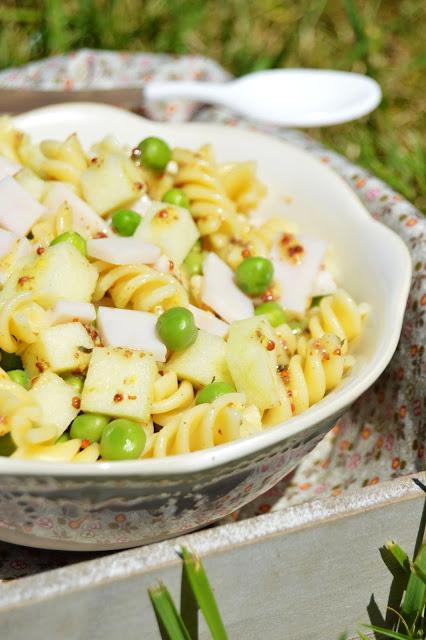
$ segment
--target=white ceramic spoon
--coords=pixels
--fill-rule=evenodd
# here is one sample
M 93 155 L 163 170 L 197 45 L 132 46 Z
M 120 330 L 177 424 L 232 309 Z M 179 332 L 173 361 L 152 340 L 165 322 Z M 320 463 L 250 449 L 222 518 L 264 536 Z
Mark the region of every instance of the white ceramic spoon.
M 153 82 L 147 85 L 144 91 L 146 99 L 154 101 L 182 98 L 229 107 L 243 115 L 256 120 L 287 126 L 310 127 L 338 124 L 364 116 L 376 108 L 381 99 L 381 90 L 377 82 L 368 77 L 354 73 L 328 70 L 304 69 L 278 69 L 252 73 L 232 81 L 220 83 L 173 81 L 167 82 Z

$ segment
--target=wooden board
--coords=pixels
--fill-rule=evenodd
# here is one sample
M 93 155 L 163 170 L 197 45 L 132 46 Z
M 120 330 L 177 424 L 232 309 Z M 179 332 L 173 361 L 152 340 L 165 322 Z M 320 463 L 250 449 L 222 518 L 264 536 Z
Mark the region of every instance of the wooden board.
M 201 553 L 231 639 L 251 640 L 336 640 L 345 629 L 354 639 L 357 623 L 368 622 L 366 607 L 373 592 L 380 607 L 384 610 L 390 584 L 390 576 L 377 550 L 387 539 L 396 539 L 409 553 L 413 551 L 425 501 L 425 495 L 413 482 L 413 476 L 386 483 L 338 498 L 320 500 L 282 511 L 203 531 L 173 540 L 115 554 L 0 585 L 0 636 L 9 640 L 51 640 L 116 640 L 121 637 L 127 640 L 158 640 L 159 635 L 146 590 L 160 580 L 165 581 L 175 596 L 179 598 L 180 564 L 176 551 L 182 543 Z M 207 631 L 201 626 L 200 638 L 209 638 Z M 414 477 L 426 482 L 425 473 Z

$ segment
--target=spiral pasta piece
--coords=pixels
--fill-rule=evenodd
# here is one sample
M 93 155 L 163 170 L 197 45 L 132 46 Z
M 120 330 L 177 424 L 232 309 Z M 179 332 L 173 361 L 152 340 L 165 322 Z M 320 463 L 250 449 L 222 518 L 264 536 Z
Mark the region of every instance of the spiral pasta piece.
M 209 404 L 200 404 L 178 414 L 171 419 L 161 430 L 154 434 L 150 446 L 146 448 L 141 457 L 162 457 L 170 455 L 176 455 L 204 449 L 235 440 L 243 436 L 247 436 L 262 430 L 260 412 L 254 407 L 246 407 L 244 394 L 232 393 L 221 396 Z
M 342 347 L 343 353 L 346 353 L 348 348 L 348 342 L 357 337 L 361 332 L 363 319 L 368 311 L 367 305 L 357 305 L 348 293 L 342 289 L 338 289 L 335 294 L 323 298 L 320 302 L 319 306 L 311 310 L 311 316 L 309 320 L 309 330 L 313 338 L 319 338 L 326 333 L 331 333 L 339 337 L 343 342 Z
M 88 167 L 88 161 L 83 151 L 76 134 L 72 134 L 65 141 L 61 142 L 54 140 L 43 140 L 40 144 L 40 150 L 44 157 L 41 168 L 48 178 L 70 183 L 77 187 L 80 187 L 80 179 L 82 172 Z
M 0 116 L 0 155 L 4 156 L 9 159 L 15 161 L 20 161 L 17 151 L 17 148 L 22 138 L 23 134 L 12 126 L 12 119 L 8 116 Z
M 44 247 L 49 245 L 54 238 L 67 231 L 72 230 L 73 216 L 72 211 L 68 203 L 64 202 L 55 214 L 43 217 L 33 225 L 32 229 L 31 229 L 35 243 Z
M 220 243 L 223 239 L 239 235 L 241 230 L 241 224 L 236 213 L 234 204 L 228 197 L 222 184 L 216 168 L 208 152 L 203 148 L 198 152 L 193 152 L 185 149 L 177 148 L 173 151 L 173 159 L 177 162 L 178 171 L 174 178 L 174 186 L 183 190 L 189 199 L 191 212 L 203 236 L 211 236 L 218 233 L 216 241 Z
M 227 195 L 233 202 L 238 212 L 247 213 L 257 206 L 266 193 L 266 186 L 256 177 L 256 162 L 232 162 L 219 165 L 218 172 L 223 186 Z
M 100 455 L 100 448 L 98 443 L 93 443 L 81 450 L 82 441 L 79 439 L 70 439 L 69 441 L 50 444 L 29 445 L 18 447 L 11 457 L 18 459 L 47 461 L 48 462 L 85 463 L 93 463 L 97 461 Z
M 342 352 L 341 341 L 337 336 L 330 334 L 324 334 L 319 338 L 311 339 L 306 346 L 306 350 L 304 355 L 297 353 L 291 357 L 288 366 L 280 370 L 280 377 L 283 383 L 280 389 L 280 406 L 266 411 L 263 419 L 264 425 L 272 425 L 288 419 L 294 415 L 298 415 L 320 400 L 340 383 L 343 377 L 346 366 L 345 357 Z
M 231 238 L 224 246 L 218 247 L 216 249 L 221 258 L 227 262 L 231 268 L 236 269 L 240 262 L 245 258 L 249 256 L 258 256 L 269 257 L 272 246 L 276 238 L 280 234 L 289 232 L 295 227 L 281 216 L 275 216 L 270 218 L 258 226 L 254 226 L 247 224 L 243 225 L 242 230 L 238 238 Z
M 19 352 L 22 344 L 24 348 L 28 344 L 35 342 L 40 331 L 49 325 L 49 315 L 40 305 L 33 301 L 31 293 L 20 293 L 4 299 L 0 299 L 0 348 L 9 353 L 14 353 Z
M 94 296 L 94 302 L 99 301 L 108 293 L 111 297 L 115 306 L 119 308 L 130 308 L 158 313 L 174 306 L 185 306 L 189 301 L 184 287 L 173 275 L 160 272 L 146 265 L 132 265 L 116 266 L 100 261 L 94 263 L 99 273 L 99 277 Z
M 178 382 L 178 378 L 174 372 L 166 372 L 163 376 L 159 376 L 154 385 L 154 401 L 152 407 L 153 421 L 157 424 L 163 426 L 178 413 L 190 407 L 194 404 L 194 393 L 192 385 L 189 381 Z
M 25 442 L 28 431 L 32 429 L 40 416 L 40 408 L 36 402 L 25 388 L 17 384 L 11 380 L 3 369 L 0 368 L 0 437 L 10 432 L 16 444 Z

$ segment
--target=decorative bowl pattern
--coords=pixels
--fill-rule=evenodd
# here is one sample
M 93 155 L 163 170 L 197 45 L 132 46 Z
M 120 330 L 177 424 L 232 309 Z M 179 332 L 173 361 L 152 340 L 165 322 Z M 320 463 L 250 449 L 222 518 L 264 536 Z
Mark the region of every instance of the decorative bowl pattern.
M 198 528 L 229 514 L 269 489 L 299 463 L 344 412 L 346 408 L 374 382 L 388 363 L 397 345 L 410 281 L 410 258 L 404 243 L 387 228 L 374 221 L 344 181 L 327 167 L 296 147 L 258 133 L 207 124 L 158 124 L 114 108 L 87 104 L 50 106 L 16 118 L 17 125 L 39 139 L 62 137 L 76 130 L 86 146 L 111 131 L 122 141 L 131 144 L 147 135 L 161 135 L 174 144 L 195 147 L 211 141 L 220 161 L 257 159 L 261 179 L 268 185 L 269 193 L 262 207 L 267 211 L 298 220 L 301 227 L 332 243 L 344 285 L 357 300 L 369 302 L 372 310 L 362 337 L 357 345 L 357 365 L 341 386 L 303 414 L 253 437 L 213 449 L 174 458 L 91 465 L 66 465 L 0 460 L 0 538 L 6 541 L 40 547 L 76 550 L 118 549 L 162 539 Z

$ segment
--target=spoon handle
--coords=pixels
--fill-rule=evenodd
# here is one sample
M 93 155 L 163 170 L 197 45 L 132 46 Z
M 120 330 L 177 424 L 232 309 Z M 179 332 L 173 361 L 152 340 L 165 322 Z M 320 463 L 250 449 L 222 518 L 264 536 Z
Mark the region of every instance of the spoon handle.
M 146 99 L 154 101 L 182 98 L 204 102 L 218 104 L 225 104 L 228 91 L 226 83 L 192 82 L 171 81 L 161 82 L 154 81 L 146 86 L 144 92 Z

